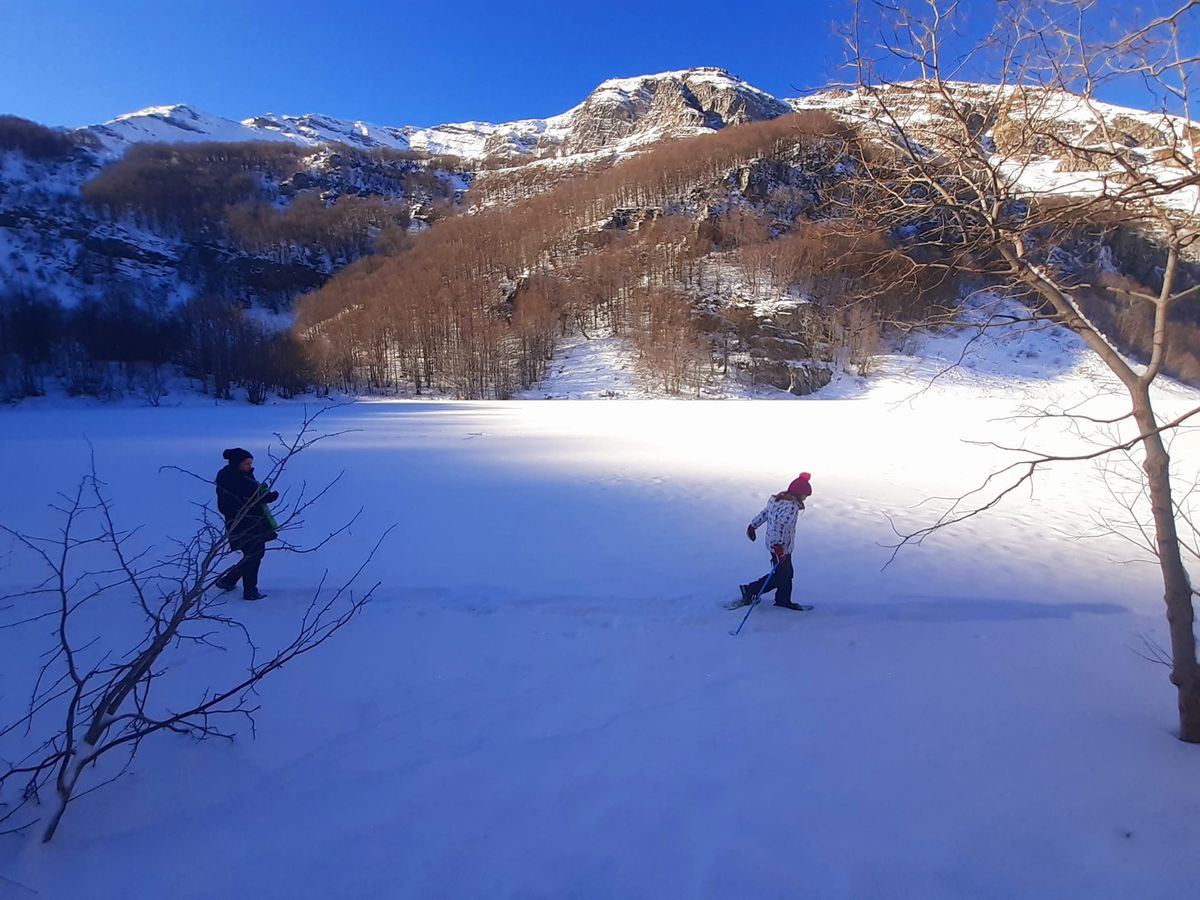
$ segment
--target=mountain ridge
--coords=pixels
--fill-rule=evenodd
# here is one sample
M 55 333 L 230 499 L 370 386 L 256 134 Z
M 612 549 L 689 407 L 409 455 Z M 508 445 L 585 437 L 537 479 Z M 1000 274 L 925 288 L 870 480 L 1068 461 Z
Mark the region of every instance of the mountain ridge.
M 554 116 L 497 123 L 477 121 L 453 122 L 425 127 L 380 125 L 357 119 L 344 119 L 320 113 L 288 114 L 266 113 L 238 120 L 208 113 L 186 103 L 149 106 L 72 132 L 97 137 L 109 157 L 119 156 L 134 143 L 152 142 L 278 140 L 313 146 L 336 141 L 365 149 L 379 148 L 457 156 L 470 161 L 499 157 L 512 159 L 591 152 L 615 146 L 617 150 L 641 146 L 669 136 L 682 136 L 787 114 L 792 106 L 719 67 L 696 68 L 605 80 L 575 106 Z

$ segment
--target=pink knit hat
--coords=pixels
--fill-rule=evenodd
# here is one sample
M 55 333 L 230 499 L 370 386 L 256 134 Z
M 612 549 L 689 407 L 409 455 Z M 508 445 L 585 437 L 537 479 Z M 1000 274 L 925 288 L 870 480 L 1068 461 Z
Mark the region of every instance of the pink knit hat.
M 812 494 L 812 489 L 809 482 L 811 477 L 810 473 L 806 472 L 802 472 L 799 476 L 790 483 L 787 489 L 787 492 L 801 498 L 807 497 Z

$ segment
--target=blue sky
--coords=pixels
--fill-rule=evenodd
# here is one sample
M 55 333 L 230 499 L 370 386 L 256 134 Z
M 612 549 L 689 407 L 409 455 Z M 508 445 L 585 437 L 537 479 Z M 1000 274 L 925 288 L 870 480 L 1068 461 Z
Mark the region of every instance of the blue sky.
M 721 66 L 776 96 L 792 96 L 834 78 L 843 50 L 832 25 L 846 19 L 850 0 L 733 0 L 546 2 L 455 0 L 448 2 L 277 0 L 0 0 L 0 113 L 12 113 L 53 125 L 80 126 L 150 105 L 181 102 L 234 119 L 256 114 L 317 112 L 389 125 L 426 125 L 467 120 L 502 121 L 555 114 L 576 104 L 603 79 L 706 65 Z M 967 0 L 981 12 L 996 0 Z M 1151 10 L 1166 0 L 1146 0 Z

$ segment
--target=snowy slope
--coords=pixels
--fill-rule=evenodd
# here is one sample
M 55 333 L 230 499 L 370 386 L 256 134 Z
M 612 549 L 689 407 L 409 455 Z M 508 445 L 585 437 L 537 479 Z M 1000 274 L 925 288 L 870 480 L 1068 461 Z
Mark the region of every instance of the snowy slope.
M 498 125 L 486 123 L 459 123 L 427 128 L 381 126 L 317 114 L 295 115 L 268 114 L 237 121 L 201 112 L 183 104 L 153 107 L 120 116 L 108 122 L 87 129 L 100 140 L 111 155 L 118 155 L 135 142 L 169 142 L 276 140 L 314 146 L 335 141 L 367 149 L 377 147 L 401 150 L 415 150 L 473 158 L 483 157 L 489 142 L 495 144 L 498 139 L 509 140 L 514 146 L 532 141 L 554 126 L 555 120 L 535 120 Z
M 1178 116 L 1116 105 L 1061 91 L 1009 85 L 1001 86 L 949 81 L 946 88 L 957 101 L 1000 113 L 980 136 L 996 149 L 992 160 L 1030 196 L 1121 194 L 1124 170 L 1101 153 L 1095 161 L 1109 163 L 1104 169 L 1089 165 L 1086 160 L 1072 159 L 1058 142 L 1043 139 L 1047 135 L 1056 135 L 1063 143 L 1075 148 L 1124 146 L 1133 165 L 1167 184 L 1188 178 L 1188 171 L 1171 160 L 1177 153 L 1194 170 L 1196 147 L 1200 145 L 1200 125 Z M 912 137 L 935 150 L 939 145 L 939 133 L 948 127 L 942 97 L 920 81 L 889 85 L 880 92 L 897 122 Z M 852 123 L 881 126 L 878 103 L 865 91 L 827 90 L 787 101 L 795 110 L 823 109 Z M 1200 215 L 1200 186 L 1190 184 L 1161 201 L 1189 215 Z M 1018 147 L 1007 147 L 1002 133 L 1007 126 L 1019 129 L 1026 123 L 1032 123 L 1033 133 L 1043 138 Z
M 237 142 L 252 140 L 295 139 L 290 137 L 277 135 L 219 116 L 199 111 L 185 104 L 154 106 L 119 116 L 105 123 L 84 129 L 99 139 L 110 155 L 119 155 L 132 144 L 142 143 Z
M 639 368 L 637 351 L 628 340 L 604 332 L 587 336 L 577 333 L 560 339 L 546 376 L 539 384 L 519 394 L 515 399 L 576 400 L 605 400 L 652 399 L 666 396 L 661 384 Z M 753 385 L 732 371 L 727 377 L 713 376 L 702 386 L 700 399 L 796 399 L 792 394 L 766 385 Z
M 1173 740 L 1174 698 L 1164 670 L 1138 657 L 1142 635 L 1166 642 L 1159 587 L 1152 566 L 1126 563 L 1138 551 L 1113 535 L 1078 540 L 1113 503 L 1094 468 L 1057 469 L 989 514 L 929 540 L 884 571 L 893 528 L 926 523 L 936 511 L 917 502 L 970 488 L 1010 456 L 964 439 L 1079 449 L 1067 432 L 1008 419 L 1031 404 L 1072 403 L 1098 393 L 1094 372 L 1067 335 L 1043 333 L 991 348 L 925 389 L 930 369 L 961 356 L 964 334 L 932 336 L 919 355 L 885 359 L 878 378 L 797 403 L 364 403 L 336 412 L 329 426 L 354 430 L 301 456 L 294 487 L 347 473 L 309 529 L 311 537 L 367 506 L 353 532 L 318 556 L 269 555 L 264 568 L 265 603 L 231 606 L 264 643 L 283 633 L 326 567 L 341 575 L 388 522 L 399 528 L 369 573 L 384 586 L 363 620 L 263 688 L 257 740 L 196 743 L 172 736 L 147 744 L 131 775 L 72 809 L 53 845 L 0 837 L 0 893 L 26 888 L 46 897 L 127 898 L 133 869 L 140 895 L 177 897 L 483 897 L 1160 898 L 1186 896 L 1200 877 L 1200 749 Z M 0 464 L 16 471 L 32 453 L 55 479 L 7 479 L 0 490 L 5 523 L 48 531 L 50 492 L 69 485 L 87 461 L 87 434 L 126 523 L 144 522 L 156 541 L 188 533 L 205 487 L 130 459 L 214 470 L 225 445 L 265 452 L 270 431 L 289 431 L 300 411 L 287 404 L 264 408 L 12 409 L 0 434 Z M 799 524 L 797 595 L 817 605 L 810 615 L 759 608 L 737 639 L 727 634 L 742 614 L 717 607 L 766 566 L 763 546 L 745 540 L 745 522 L 800 469 L 812 471 L 815 494 Z M 49 626 L 0 632 L 0 719 L 18 708 Z M 202 686 L 220 654 L 188 651 L 179 676 Z M 1200 435 L 1182 434 L 1172 449 L 1182 471 L 1200 466 Z M 1197 404 L 1198 393 L 1167 385 L 1158 398 L 1165 415 Z M 29 584 L 32 571 L 6 545 L 1 569 L 8 584 Z M 1013 378 L 1012 350 L 1040 353 L 1038 378 Z M 220 865 L 181 867 L 178 848 Z
M 264 114 L 238 122 L 198 111 L 184 104 L 152 107 L 120 116 L 101 125 L 90 126 L 87 130 L 100 139 L 110 154 L 119 155 L 130 145 L 141 142 L 160 142 L 278 140 L 313 146 L 331 142 L 340 142 L 364 148 L 378 147 L 455 155 L 470 159 L 482 158 L 490 148 L 507 143 L 516 151 L 526 150 L 543 135 L 560 136 L 568 121 L 562 116 L 544 120 L 529 120 L 497 125 L 479 122 L 455 123 L 428 128 L 381 126 L 317 114 L 295 115 Z

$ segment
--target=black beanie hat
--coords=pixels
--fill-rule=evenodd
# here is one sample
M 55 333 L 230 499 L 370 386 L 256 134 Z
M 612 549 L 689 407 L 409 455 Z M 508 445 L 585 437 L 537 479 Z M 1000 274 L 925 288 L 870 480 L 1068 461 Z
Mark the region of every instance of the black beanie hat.
M 252 454 L 246 450 L 241 448 L 232 448 L 224 450 L 223 457 L 233 465 L 238 465 L 247 458 L 254 458 Z

